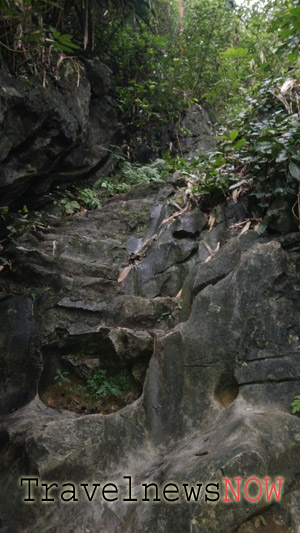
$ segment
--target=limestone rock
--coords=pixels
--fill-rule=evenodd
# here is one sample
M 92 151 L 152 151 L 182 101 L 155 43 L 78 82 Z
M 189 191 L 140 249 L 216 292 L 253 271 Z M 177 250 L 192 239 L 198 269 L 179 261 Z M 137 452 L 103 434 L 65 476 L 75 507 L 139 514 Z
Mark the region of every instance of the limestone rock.
M 60 78 L 56 81 L 50 81 L 45 89 L 35 81 L 23 77 L 15 78 L 2 69 L 0 73 L 0 161 L 1 165 L 0 180 L 1 205 L 7 205 L 15 201 L 32 202 L 48 190 L 53 183 L 68 184 L 78 177 L 82 177 L 101 164 L 107 154 L 107 150 L 117 130 L 117 117 L 112 103 L 109 99 L 109 78 L 110 74 L 104 66 L 99 65 L 98 69 L 89 66 L 86 73 L 82 65 L 78 63 L 76 69 L 72 61 L 67 61 L 65 67 L 60 67 Z
M 299 233 L 275 237 L 260 237 L 252 231 L 235 238 L 220 210 L 214 235 L 195 221 L 204 220 L 203 215 L 195 212 L 175 225 L 184 231 L 174 236 L 174 226 L 166 224 L 162 196 L 169 197 L 167 188 L 158 195 L 155 186 L 145 198 L 142 187 L 111 201 L 102 210 L 91 212 L 86 219 L 74 218 L 66 220 L 50 234 L 41 234 L 38 242 L 29 232 L 16 243 L 17 267 L 11 282 L 12 297 L 1 299 L 1 305 L 17 309 L 16 320 L 3 322 L 0 339 L 10 339 L 16 328 L 22 332 L 17 343 L 11 345 L 10 365 L 20 373 L 33 337 L 34 349 L 30 365 L 22 369 L 26 378 L 10 383 L 11 369 L 4 393 L 9 397 L 16 387 L 30 388 L 30 394 L 0 421 L 1 466 L 0 513 L 2 531 L 29 533 L 75 531 L 101 531 L 119 533 L 152 531 L 182 533 L 252 532 L 267 527 L 266 531 L 296 532 L 299 524 L 299 487 L 300 419 L 291 413 L 291 402 L 300 392 L 299 264 L 300 242 Z M 75 355 L 83 352 L 89 370 L 95 365 L 116 371 L 125 368 L 144 388 L 139 398 L 132 396 L 130 404 L 115 413 L 86 415 L 46 406 L 33 391 L 42 389 L 58 360 L 78 366 Z M 246 480 L 252 478 L 285 478 L 281 502 L 243 499 L 224 504 L 224 479 L 242 478 L 242 493 Z M 53 504 L 42 503 L 40 487 L 34 488 L 36 502 L 26 503 L 19 479 L 28 475 L 59 484 Z M 159 502 L 145 501 L 143 484 L 154 482 L 163 489 L 167 483 L 177 483 L 179 500 L 170 504 L 160 492 Z M 117 282 L 118 275 L 128 264 L 128 237 L 132 245 L 146 246 L 145 253 L 132 267 L 122 283 Z M 184 484 L 203 484 L 199 504 L 186 501 Z M 77 502 L 61 502 L 62 483 L 76 484 Z M 208 261 L 199 250 L 207 238 L 221 242 Z M 104 483 L 115 483 L 119 498 L 110 502 L 104 500 L 101 491 Z M 101 487 L 92 501 L 88 500 L 80 483 L 100 483 Z M 209 482 L 219 487 L 219 499 L 207 503 L 205 487 Z M 138 500 L 128 503 L 128 475 L 131 479 L 132 496 Z M 28 317 L 33 290 L 37 294 Z M 58 242 L 53 256 L 53 239 Z M 180 284 L 183 298 L 176 291 Z

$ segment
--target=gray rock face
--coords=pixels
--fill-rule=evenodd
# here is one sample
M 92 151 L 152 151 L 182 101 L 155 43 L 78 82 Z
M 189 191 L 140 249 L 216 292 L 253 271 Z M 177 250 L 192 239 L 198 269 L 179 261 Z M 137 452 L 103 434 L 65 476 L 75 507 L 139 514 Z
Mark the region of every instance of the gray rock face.
M 165 125 L 162 129 L 161 138 L 161 142 L 164 152 L 171 152 L 178 155 L 189 158 L 197 158 L 199 155 L 216 149 L 216 143 L 213 136 L 214 130 L 215 119 L 209 109 L 203 104 L 198 104 L 194 103 L 182 113 L 180 120 L 175 127 L 170 125 Z
M 180 130 L 178 133 L 180 149 L 183 156 L 194 157 L 199 157 L 199 153 L 205 153 L 208 151 L 212 151 L 215 147 L 215 143 L 212 136 L 213 126 L 213 120 L 208 111 L 203 105 L 197 104 L 193 104 L 186 112 L 182 120 Z
M 0 326 L 1 374 L 2 376 L 0 388 L 0 414 L 8 413 L 17 409 L 26 403 L 36 395 L 36 384 L 38 376 L 38 372 L 36 366 L 38 361 L 34 361 L 34 351 L 32 343 L 33 337 L 33 327 L 32 304 L 31 299 L 21 296 L 6 296 L 2 295 L 0 302 L 0 312 L 2 317 Z
M 300 419 L 291 413 L 290 402 L 300 393 L 299 322 L 300 305 L 299 272 L 300 237 L 298 233 L 274 238 L 262 238 L 251 232 L 235 237 L 227 227 L 226 218 L 220 215 L 216 227 L 210 233 L 205 224 L 205 215 L 196 209 L 176 220 L 164 202 L 170 195 L 170 185 L 153 184 L 146 190 L 144 186 L 83 217 L 65 219 L 51 234 L 25 234 L 16 245 L 17 260 L 10 292 L 20 294 L 0 301 L 16 311 L 16 319 L 1 328 L 2 345 L 16 328 L 22 333 L 17 345 L 11 343 L 10 364 L 20 373 L 20 360 L 33 366 L 22 369 L 25 377 L 11 384 L 12 372 L 2 377 L 1 391 L 10 398 L 11 391 L 25 383 L 31 393 L 0 421 L 1 465 L 0 531 L 25 533 L 101 531 L 119 533 L 152 531 L 181 533 L 187 531 L 198 533 L 262 531 L 265 519 L 268 531 L 297 533 L 299 522 L 299 481 Z M 84 375 L 97 365 L 101 368 L 127 369 L 144 386 L 141 396 L 116 413 L 87 415 L 47 406 L 41 400 L 41 392 L 57 363 L 63 361 Z M 260 481 L 265 488 L 264 478 L 284 478 L 282 498 L 278 501 L 257 498 Z M 237 502 L 229 488 L 230 503 L 225 503 L 224 478 L 228 478 L 236 489 L 234 478 L 241 478 L 241 495 L 250 477 L 258 478 L 248 495 Z M 187 491 L 201 483 L 201 497 L 197 503 L 187 500 Z M 124 280 L 118 284 L 118 276 L 127 265 L 129 253 L 136 254 Z M 55 501 L 47 503 L 42 483 L 57 483 L 49 493 Z M 40 481 L 31 481 L 32 503 L 24 502 L 29 482 L 19 480 L 31 477 Z M 33 291 L 35 295 L 32 315 L 28 301 Z M 159 488 L 150 490 L 144 484 L 156 483 Z M 220 250 L 210 245 L 218 241 Z
M 53 182 L 66 183 L 83 176 L 99 165 L 106 155 L 113 136 L 117 129 L 117 116 L 109 96 L 109 83 L 110 73 L 104 66 L 92 67 L 88 65 L 86 72 L 82 65 L 69 60 L 64 67 L 60 67 L 60 80 L 50 81 L 46 89 L 38 85 L 35 80 L 11 77 L 4 69 L 0 73 L 0 161 L 1 165 L 0 180 L 1 205 L 5 205 L 20 196 L 25 198 L 29 190 L 31 203 L 34 196 L 46 192 Z

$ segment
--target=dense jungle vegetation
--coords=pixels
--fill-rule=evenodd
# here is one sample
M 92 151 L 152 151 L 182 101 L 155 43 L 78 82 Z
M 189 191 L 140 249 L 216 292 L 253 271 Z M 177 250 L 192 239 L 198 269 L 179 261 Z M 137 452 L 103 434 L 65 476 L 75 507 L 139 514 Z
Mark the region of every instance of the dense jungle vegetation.
M 249 192 L 257 198 L 263 214 L 257 228 L 262 233 L 277 214 L 275 200 L 282 196 L 289 201 L 294 217 L 298 220 L 300 199 L 299 102 L 300 93 L 299 76 L 300 8 L 297 0 L 261 0 L 236 4 L 234 0 L 0 0 L 0 42 L 1 62 L 16 76 L 35 76 L 46 86 L 52 78 L 58 77 L 63 62 L 71 61 L 80 75 L 81 61 L 105 63 L 113 72 L 113 93 L 118 105 L 122 122 L 127 130 L 126 150 L 119 148 L 114 155 L 117 162 L 114 175 L 98 180 L 95 191 L 87 189 L 74 191 L 60 200 L 61 207 L 70 214 L 81 206 L 99 207 L 102 196 L 125 190 L 132 184 L 154 179 L 178 168 L 187 181 L 177 200 L 182 204 L 192 197 L 197 199 L 213 194 L 238 197 Z M 191 160 L 182 158 L 180 152 L 160 154 L 160 132 L 165 124 L 180 128 L 180 114 L 192 105 L 207 105 L 215 112 L 218 124 L 218 147 L 216 151 Z M 138 143 L 148 146 L 157 157 L 164 157 L 166 164 L 151 164 L 147 171 L 135 164 L 134 155 Z M 22 215 L 26 223 L 27 214 L 25 210 Z

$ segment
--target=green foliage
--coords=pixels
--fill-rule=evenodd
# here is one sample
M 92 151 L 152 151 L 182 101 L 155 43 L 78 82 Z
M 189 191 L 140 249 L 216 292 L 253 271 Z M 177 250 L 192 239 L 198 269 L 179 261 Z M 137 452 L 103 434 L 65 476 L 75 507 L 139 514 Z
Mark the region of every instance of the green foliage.
M 186 0 L 184 4 L 184 31 L 180 33 L 177 3 L 156 0 L 153 4 L 154 12 L 149 24 L 141 24 L 138 28 L 129 21 L 123 28 L 118 29 L 117 21 L 113 21 L 108 33 L 103 32 L 103 27 L 98 29 L 96 42 L 99 57 L 110 34 L 109 53 L 107 57 L 108 64 L 114 68 L 116 84 L 115 88 L 121 110 L 125 115 L 131 129 L 138 128 L 140 133 L 154 145 L 158 142 L 162 125 L 167 124 L 176 125 L 181 111 L 187 108 L 191 103 L 200 101 L 202 97 L 219 78 L 218 63 L 220 51 L 228 49 L 234 41 L 236 19 L 232 10 L 227 7 L 228 3 L 217 0 L 204 1 Z
M 123 179 L 125 183 L 129 186 L 137 185 L 145 183 L 149 183 L 152 181 L 156 181 L 162 179 L 162 177 L 166 175 L 167 171 L 166 166 L 166 162 L 158 158 L 156 161 L 148 165 L 142 166 L 134 165 L 126 161 L 122 166 L 120 170 L 120 179 Z
M 299 396 L 295 396 L 293 402 L 291 404 L 292 410 L 292 414 L 300 413 L 300 396 L 298 395 Z
M 233 45 L 226 50 L 221 50 L 217 61 L 218 67 L 218 80 L 207 90 L 206 99 L 212 103 L 228 116 L 228 111 L 233 114 L 244 108 L 245 98 L 258 89 L 260 84 L 264 85 L 266 80 L 280 76 L 286 79 L 287 73 L 292 74 L 291 69 L 298 69 L 299 75 L 299 37 L 300 31 L 299 8 L 293 0 L 277 0 L 270 2 L 266 1 L 262 2 L 258 1 L 250 6 L 246 2 L 235 10 L 234 21 Z
M 176 40 L 172 42 L 171 38 L 172 28 L 171 24 L 173 13 L 166 14 L 170 8 L 165 1 L 160 4 L 159 15 L 167 21 L 164 31 L 158 34 L 156 30 L 156 18 L 150 25 L 140 24 L 139 28 L 129 23 L 116 33 L 110 43 L 110 53 L 107 59 L 110 66 L 114 57 L 113 65 L 116 72 L 115 83 L 115 88 L 121 110 L 126 116 L 128 124 L 132 129 L 138 128 L 149 138 L 150 130 L 153 142 L 162 124 L 175 121 L 179 111 L 183 109 L 185 105 L 183 95 L 183 89 L 180 82 L 180 65 L 175 61 L 178 57 L 178 48 Z M 98 47 L 103 47 L 101 40 L 99 40 Z
M 275 87 L 282 84 L 282 79 L 269 79 L 263 84 L 261 83 L 257 92 L 248 98 L 248 109 L 237 117 L 232 123 L 238 135 L 239 141 L 222 135 L 222 144 L 223 156 L 232 167 L 232 174 L 230 180 L 236 180 L 236 184 L 231 184 L 231 189 L 246 183 L 251 189 L 253 195 L 257 197 L 259 204 L 262 208 L 268 208 L 274 199 L 281 197 L 296 197 L 299 188 L 300 176 L 300 158 L 299 154 L 300 134 L 300 123 L 297 108 L 297 102 L 294 98 L 292 91 L 283 101 L 281 93 Z M 265 222 L 269 222 L 270 217 L 277 214 L 269 212 Z M 279 93 L 279 98 L 275 97 Z M 288 103 L 288 113 L 286 107 Z
M 4 220 L 6 220 L 7 217 L 9 212 L 9 207 L 7 206 L 2 206 L 4 207 L 0 207 L 0 218 Z
M 3 215 L 3 219 L 5 222 L 8 233 L 9 238 L 13 239 L 15 237 L 19 236 L 27 230 L 33 231 L 40 230 L 44 230 L 49 228 L 49 224 L 41 212 L 35 211 L 36 210 L 31 211 L 24 205 L 22 209 L 21 209 L 16 212 L 11 211 L 10 212 L 8 208 L 4 208 L 6 213 Z
M 28 0 L 24 1 L 4 0 L 0 0 L 0 6 L 1 10 L 0 19 L 0 28 L 1 32 L 0 43 L 0 52 L 10 66 L 12 71 L 27 68 L 32 73 L 44 72 L 51 69 L 51 66 L 56 64 L 56 60 L 52 61 L 51 52 L 54 51 L 60 53 L 67 52 L 73 52 L 80 48 L 77 44 L 73 42 L 73 35 L 58 30 L 58 25 L 62 23 L 62 16 L 64 9 L 65 0 L 59 0 L 56 2 L 45 0 Z M 26 68 L 24 60 L 27 62 Z
M 265 215 L 260 231 L 264 230 L 276 213 L 270 209 L 273 200 L 283 196 L 293 202 L 298 194 L 300 179 L 299 138 L 299 83 L 283 94 L 280 89 L 285 81 L 299 79 L 300 9 L 296 0 L 259 1 L 254 4 L 235 7 L 226 0 L 184 0 L 184 20 L 180 23 L 177 3 L 171 3 L 166 0 L 119 0 L 97 0 L 93 14 L 85 1 L 84 6 L 80 0 L 29 0 L 25 1 L 0 0 L 2 11 L 0 16 L 2 55 L 11 59 L 15 70 L 20 53 L 22 65 L 31 66 L 33 72 L 50 68 L 52 52 L 77 54 L 78 44 L 89 52 L 89 61 L 103 61 L 113 70 L 114 85 L 113 90 L 132 143 L 126 152 L 129 158 L 140 143 L 148 142 L 157 154 L 160 147 L 162 128 L 179 128 L 179 114 L 193 102 L 201 104 L 204 99 L 213 105 L 224 125 L 220 130 L 218 150 L 210 154 L 201 154 L 194 160 L 170 159 L 165 163 L 157 162 L 142 166 L 134 165 L 120 152 L 114 156 L 119 159 L 110 175 L 99 179 L 95 188 L 75 188 L 54 198 L 60 214 L 70 215 L 86 209 L 101 207 L 101 198 L 129 190 L 131 186 L 164 178 L 172 168 L 179 169 L 187 184 L 179 193 L 176 201 L 179 206 L 190 196 L 200 198 L 210 195 L 230 195 L 233 190 L 243 188 L 255 196 Z M 14 223 L 9 224 L 11 234 L 18 233 L 20 228 L 32 228 L 31 213 L 19 212 Z M 0 211 L 0 218 L 9 220 L 10 215 L 3 206 Z
M 55 205 L 59 208 L 60 214 L 65 215 L 72 215 L 79 211 L 83 209 L 92 210 L 101 207 L 101 202 L 99 198 L 99 192 L 92 188 L 82 187 L 74 187 L 73 189 L 65 192 L 58 191 L 49 195 Z
M 102 29 L 102 34 L 111 17 L 111 12 L 117 20 L 125 21 L 130 15 L 135 20 L 139 18 L 145 21 L 149 19 L 150 7 L 150 0 L 99 0 L 95 3 L 78 0 L 0 0 L 0 52 L 10 66 L 11 70 L 15 72 L 25 68 L 36 75 L 39 72 L 53 72 L 57 62 L 57 57 L 52 57 L 52 51 L 60 54 L 67 53 L 74 53 L 82 47 L 91 51 L 94 47 L 95 33 L 95 20 Z
M 220 55 L 225 58 L 233 58 L 235 59 L 244 57 L 248 55 L 249 51 L 247 48 L 230 48 L 225 51 L 226 52 L 221 52 L 221 54 Z
M 97 191 L 91 188 L 84 188 L 76 187 L 75 189 L 78 199 L 79 203 L 85 207 L 85 208 L 90 210 L 98 208 L 102 207 L 101 206 L 101 202 L 99 198 L 98 199 L 98 195 Z
M 273 204 L 278 198 L 286 197 L 291 206 L 291 210 L 299 222 L 296 199 L 300 189 L 300 129 L 298 91 L 298 84 L 294 81 L 286 81 L 282 78 L 270 78 L 259 84 L 246 99 L 247 107 L 232 120 L 227 122 L 227 127 L 220 127 L 218 150 L 209 154 L 203 154 L 192 160 L 179 158 L 168 162 L 174 169 L 179 170 L 186 183 L 175 199 L 175 204 L 181 208 L 189 198 L 201 199 L 208 195 L 215 198 L 221 195 L 227 198 L 237 188 L 242 195 L 245 191 L 256 197 L 256 201 L 264 217 L 257 231 L 261 234 L 279 214 Z
M 69 216 L 81 211 L 88 210 L 92 210 L 101 207 L 101 202 L 99 198 L 99 193 L 96 189 L 85 187 L 73 187 L 71 190 L 62 192 L 59 189 L 47 196 L 55 207 L 56 214 L 52 214 L 42 211 L 31 210 L 26 206 L 16 212 L 5 206 L 0 209 L 0 219 L 2 219 L 5 226 L 8 239 L 13 241 L 17 237 L 28 231 L 44 231 L 50 229 L 53 220 L 60 216 Z
M 186 0 L 184 7 L 184 29 L 181 39 L 183 54 L 181 65 L 184 86 L 184 90 L 194 97 L 202 98 L 205 93 L 219 80 L 220 76 L 219 68 L 220 64 L 220 53 L 233 46 L 235 42 L 238 22 L 235 11 L 231 7 L 227 1 L 211 0 L 208 2 L 204 0 Z
M 80 210 L 80 205 L 76 200 L 72 200 L 72 196 L 67 195 L 63 197 L 57 202 L 63 214 L 67 215 L 71 215 L 75 213 Z
M 194 199 L 201 198 L 208 195 L 219 197 L 220 193 L 224 197 L 228 189 L 228 166 L 221 152 L 217 151 L 206 154 L 202 154 L 197 158 L 192 159 L 178 158 L 169 161 L 171 167 L 175 170 L 180 170 L 180 174 L 185 180 L 186 186 L 179 191 L 179 194 L 176 198 L 176 203 L 183 206 L 189 197 L 193 197 Z
M 70 381 L 68 377 L 67 377 L 70 373 L 67 371 L 62 371 L 61 369 L 57 368 L 56 371 L 56 373 L 54 377 L 54 382 L 59 382 L 57 383 L 61 386 L 65 383 L 70 383 Z
M 121 372 L 115 376 L 107 377 L 107 372 L 104 370 L 95 369 L 92 373 L 87 379 L 87 387 L 90 388 L 91 392 L 94 397 L 101 397 L 105 398 L 110 397 L 119 397 L 123 395 L 131 386 L 131 382 L 128 376 L 125 372 Z
M 68 34 L 62 34 L 58 31 L 51 27 L 48 29 L 49 37 L 45 37 L 45 42 L 48 46 L 52 46 L 56 52 L 74 52 L 74 50 L 79 50 L 80 48 L 79 46 L 72 42 L 72 35 Z
M 152 164 L 141 166 L 142 165 L 133 164 L 127 161 L 120 163 L 113 177 L 101 177 L 94 185 L 99 189 L 99 193 L 103 196 L 112 196 L 119 193 L 126 192 L 136 185 L 144 184 L 163 179 L 169 174 L 168 164 L 165 160 L 157 159 Z

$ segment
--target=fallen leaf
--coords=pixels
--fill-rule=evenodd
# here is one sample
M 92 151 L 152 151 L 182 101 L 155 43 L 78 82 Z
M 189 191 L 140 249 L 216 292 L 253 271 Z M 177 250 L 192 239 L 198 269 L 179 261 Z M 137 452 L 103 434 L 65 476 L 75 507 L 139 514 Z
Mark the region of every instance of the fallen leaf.
M 242 230 L 239 235 L 240 236 L 247 232 L 249 229 L 251 225 L 251 220 L 249 220 Z
M 213 250 L 210 246 L 205 240 L 203 243 L 204 245 L 207 249 L 210 254 L 213 254 Z
M 212 249 L 207 242 L 204 241 L 204 244 L 210 253 L 210 256 L 207 257 L 205 261 L 206 264 L 216 252 L 219 251 L 220 247 L 220 241 L 218 242 L 216 247 L 215 250 Z
M 120 283 L 125 280 L 127 276 L 132 268 L 133 265 L 127 265 L 120 274 L 118 278 L 118 283 Z
M 176 299 L 180 299 L 182 295 L 182 289 L 180 289 L 180 290 L 176 296 L 175 297 Z
M 185 207 L 179 211 L 178 211 L 169 217 L 163 220 L 162 224 L 161 225 L 165 224 L 172 221 L 173 220 L 177 218 L 183 214 L 188 210 L 188 206 Z
M 298 83 L 296 79 L 290 79 L 292 80 L 287 80 L 285 81 L 280 89 L 281 94 L 284 95 L 288 93 L 292 90 L 296 88 L 299 82 Z
M 214 215 L 210 214 L 209 217 L 208 222 L 209 232 L 213 229 L 216 224 L 216 219 Z

